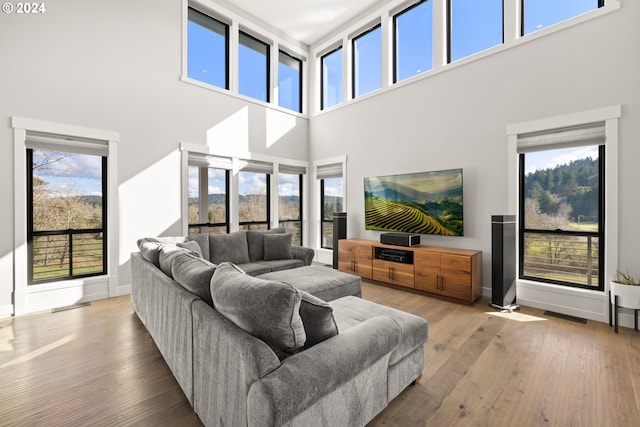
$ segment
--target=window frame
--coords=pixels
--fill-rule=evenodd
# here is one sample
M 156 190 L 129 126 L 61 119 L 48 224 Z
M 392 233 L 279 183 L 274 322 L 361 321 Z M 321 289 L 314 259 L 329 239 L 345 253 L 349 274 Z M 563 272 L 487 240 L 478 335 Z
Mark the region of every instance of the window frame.
M 213 17 L 210 15 L 190 5 L 189 4 L 187 14 L 187 73 L 187 77 L 195 80 L 201 83 L 225 90 L 230 90 L 230 26 L 222 21 Z M 188 64 L 188 59 L 190 54 L 189 49 L 189 41 L 188 26 L 189 22 L 192 22 L 189 15 L 192 11 L 204 18 L 215 22 L 223 26 L 225 31 L 224 37 L 225 39 L 225 53 L 224 58 L 225 62 L 224 66 L 225 80 L 225 86 L 221 87 L 216 85 L 199 79 L 190 75 Z
M 300 232 L 300 242 L 293 244 L 303 245 L 304 241 L 303 222 L 303 214 L 304 216 L 303 207 L 303 198 L 304 194 L 303 187 L 303 174 L 297 174 L 298 178 L 299 192 L 299 219 L 284 219 L 284 220 L 280 218 L 280 212 L 278 212 L 278 227 L 283 226 L 283 223 L 298 223 Z M 278 199 L 278 206 L 280 209 L 280 202 Z M 278 176 L 279 177 L 284 173 L 279 173 Z M 281 196 L 278 194 L 278 198 Z M 287 174 L 290 175 L 295 175 L 293 174 Z
M 501 28 L 501 42 L 492 46 L 486 47 L 474 52 L 456 59 L 452 59 L 453 22 L 452 5 L 453 0 L 446 0 L 446 21 L 445 25 L 446 29 L 446 63 L 449 64 L 462 60 L 489 49 L 499 46 L 504 46 L 505 42 L 505 8 L 504 4 L 505 0 L 501 0 L 502 7 L 501 20 L 502 23 Z
M 265 196 L 266 200 L 266 219 L 263 221 L 241 221 L 238 216 L 238 230 L 261 230 L 261 227 L 255 228 L 251 226 L 257 226 L 261 225 L 266 224 L 266 230 L 269 230 L 271 227 L 271 198 L 272 194 L 271 189 L 271 173 L 251 171 L 251 170 L 241 170 L 237 173 L 243 173 L 241 172 L 264 174 L 266 177 L 265 183 L 266 187 L 266 192 Z M 238 191 L 237 195 L 238 199 L 238 208 L 240 205 L 239 199 L 241 194 Z
M 351 40 L 351 90 L 352 88 L 351 98 L 355 99 L 381 89 L 382 87 L 382 26 L 380 22 L 355 36 Z M 366 92 L 358 94 L 357 92 L 358 80 L 358 62 L 356 57 L 357 53 L 357 41 L 371 34 L 376 30 L 380 30 L 380 37 L 381 41 L 380 50 L 380 79 L 379 86 Z
M 325 220 L 325 180 L 338 178 L 342 179 L 342 183 L 344 187 L 344 176 L 336 177 L 332 177 L 320 178 L 320 246 L 322 249 L 337 250 L 337 248 L 329 247 L 324 244 L 325 237 L 324 228 L 326 224 L 329 224 L 331 229 L 333 226 L 333 216 L 330 220 Z M 344 192 L 342 196 L 343 200 L 343 205 L 342 209 L 344 209 Z
M 27 276 L 29 285 L 35 285 L 98 276 L 108 275 L 108 249 L 109 245 L 108 236 L 108 156 L 101 155 L 101 168 L 102 214 L 101 227 L 89 229 L 39 230 L 34 230 L 33 165 L 33 154 L 34 148 L 26 148 L 27 168 L 26 180 L 27 184 L 27 235 L 28 269 Z M 69 244 L 69 256 L 68 275 L 51 277 L 39 279 L 34 279 L 34 238 L 41 236 L 67 236 Z M 93 273 L 73 274 L 73 236 L 80 234 L 90 234 L 98 233 L 102 234 L 102 269 Z M 66 152 L 62 146 L 59 152 Z
M 281 76 L 279 68 L 278 71 L 278 106 L 299 113 L 303 113 L 303 60 L 281 49 L 280 48 L 278 56 L 278 66 L 284 63 L 280 61 L 281 55 L 284 55 L 290 59 L 296 61 L 299 67 L 298 90 L 298 109 L 291 109 L 281 104 L 281 92 L 280 88 L 281 84 Z
M 520 21 L 520 37 L 525 37 L 535 33 L 540 30 L 533 31 L 525 34 L 525 4 L 526 0 L 520 0 L 520 17 L 519 15 Z M 575 18 L 581 15 L 576 15 L 566 19 L 549 25 L 547 28 L 554 26 L 562 22 L 570 20 Z M 598 0 L 598 6 L 595 10 L 605 7 L 606 0 Z M 588 12 L 592 12 L 592 10 Z M 504 23 L 504 17 L 503 20 Z
M 245 31 L 239 30 L 238 35 L 238 56 L 237 61 L 238 63 L 237 68 L 238 94 L 254 99 L 261 102 L 270 103 L 271 99 L 271 44 L 263 41 L 256 37 Z M 266 64 L 264 85 L 265 93 L 265 99 L 261 99 L 242 92 L 241 81 L 242 66 L 239 52 L 241 46 L 251 49 L 252 48 L 242 43 L 243 36 L 248 39 L 257 44 L 262 45 L 266 48 L 265 59 L 265 66 Z
M 398 77 L 398 35 L 398 18 L 405 14 L 410 12 L 416 8 L 433 0 L 421 0 L 414 4 L 413 4 L 397 13 L 393 15 L 392 24 L 393 31 L 392 48 L 392 52 L 393 64 L 392 68 L 393 76 L 392 85 L 427 72 L 433 70 L 433 66 L 434 60 L 433 55 L 434 51 L 433 22 L 431 22 L 431 56 L 432 54 L 431 63 L 431 68 L 404 78 L 399 80 Z M 433 8 L 433 2 L 430 6 Z M 431 12 L 433 18 L 433 9 Z
M 198 196 L 200 201 L 204 198 L 208 199 L 208 188 L 206 188 L 201 185 L 202 179 L 201 175 L 204 169 L 207 171 L 207 181 L 208 177 L 209 169 L 214 169 L 223 170 L 225 173 L 225 223 L 212 223 L 208 221 L 194 224 L 188 223 L 188 214 L 187 217 L 187 226 L 188 234 L 191 235 L 191 229 L 198 229 L 197 233 L 193 234 L 215 234 L 210 232 L 209 228 L 214 227 L 224 227 L 226 233 L 230 233 L 230 170 L 208 166 L 188 165 L 188 167 L 198 167 L 199 184 L 198 187 L 199 192 Z M 202 204 L 200 202 L 199 213 L 199 218 L 202 218 L 203 213 L 200 212 Z M 207 233 L 202 233 L 202 227 L 207 227 Z M 188 207 L 188 195 L 187 197 L 187 209 Z M 207 219 L 208 217 L 208 210 L 207 212 Z
M 526 198 L 525 185 L 526 174 L 525 167 L 525 157 L 527 153 L 518 154 L 519 197 L 518 202 L 519 217 L 518 224 L 518 279 L 523 280 L 528 280 L 567 287 L 585 289 L 603 292 L 605 288 L 605 237 L 605 207 L 606 177 L 605 173 L 606 155 L 606 144 L 599 144 L 598 149 L 599 156 L 598 163 L 598 211 L 598 232 L 585 232 L 565 230 L 552 230 L 530 229 L 525 227 L 525 202 Z M 542 234 L 554 236 L 598 237 L 598 287 L 534 276 L 525 275 L 524 269 L 525 253 L 525 234 Z M 549 151 L 555 149 L 550 146 Z
M 320 56 L 320 110 L 323 110 L 339 105 L 344 102 L 344 89 L 342 83 L 345 77 L 344 74 L 344 55 L 343 46 L 339 45 Z M 340 73 L 340 80 L 341 84 L 340 89 L 341 99 L 337 102 L 333 104 L 327 106 L 325 96 L 325 59 L 338 51 L 340 52 L 341 62 L 342 67 Z

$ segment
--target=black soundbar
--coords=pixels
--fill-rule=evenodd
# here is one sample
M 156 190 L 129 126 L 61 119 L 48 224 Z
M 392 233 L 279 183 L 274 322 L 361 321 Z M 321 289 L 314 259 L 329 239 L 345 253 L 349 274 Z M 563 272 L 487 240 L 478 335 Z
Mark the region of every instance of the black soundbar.
M 380 234 L 380 243 L 385 244 L 400 246 L 405 246 L 409 247 L 411 246 L 420 245 L 420 234 L 404 233 L 396 232 L 398 233 L 384 233 Z

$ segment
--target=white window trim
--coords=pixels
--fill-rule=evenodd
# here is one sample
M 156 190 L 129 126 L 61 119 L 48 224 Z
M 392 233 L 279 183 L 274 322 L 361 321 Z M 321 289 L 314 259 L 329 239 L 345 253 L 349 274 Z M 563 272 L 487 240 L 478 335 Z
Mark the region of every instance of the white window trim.
M 126 294 L 130 292 L 130 286 L 118 288 L 118 207 L 117 148 L 120 135 L 116 132 L 89 128 L 28 118 L 13 116 L 10 121 L 14 132 L 14 254 L 14 281 L 13 286 L 14 314 L 18 315 L 34 311 Z M 108 146 L 107 175 L 108 204 L 107 209 L 108 238 L 107 257 L 107 275 L 78 279 L 74 279 L 28 286 L 27 216 L 26 147 L 26 131 L 31 131 L 106 141 Z
M 607 135 L 605 146 L 605 226 L 604 292 L 549 284 L 528 280 L 517 279 L 517 300 L 520 304 L 575 316 L 604 322 L 608 321 L 608 296 L 609 282 L 617 268 L 618 252 L 618 172 L 619 120 L 622 115 L 622 107 L 618 105 L 609 107 L 560 116 L 509 125 L 506 129 L 508 144 L 508 211 L 517 215 L 519 195 L 519 178 L 517 144 L 518 135 L 522 134 L 604 121 Z M 631 315 L 629 320 L 621 319 L 625 324 L 632 324 Z M 519 257 L 515 257 L 518 264 Z M 519 271 L 517 264 L 515 271 Z

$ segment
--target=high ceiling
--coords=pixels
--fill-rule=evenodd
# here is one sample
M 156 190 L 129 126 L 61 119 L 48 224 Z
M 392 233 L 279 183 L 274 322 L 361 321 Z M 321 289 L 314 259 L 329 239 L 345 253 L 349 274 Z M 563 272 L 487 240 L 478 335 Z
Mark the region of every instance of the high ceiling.
M 308 45 L 312 44 L 364 11 L 378 4 L 389 3 L 381 0 L 243 0 L 238 2 L 232 2 L 234 6 L 250 14 L 290 37 Z

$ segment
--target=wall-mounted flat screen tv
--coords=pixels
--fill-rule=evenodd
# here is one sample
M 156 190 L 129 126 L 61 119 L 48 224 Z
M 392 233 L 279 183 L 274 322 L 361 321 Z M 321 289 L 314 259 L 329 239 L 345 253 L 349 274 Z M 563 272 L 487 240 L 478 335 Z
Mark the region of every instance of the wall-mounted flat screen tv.
M 463 169 L 446 170 L 405 174 L 364 178 L 365 202 L 365 228 L 369 230 L 392 231 L 425 234 L 463 236 Z

